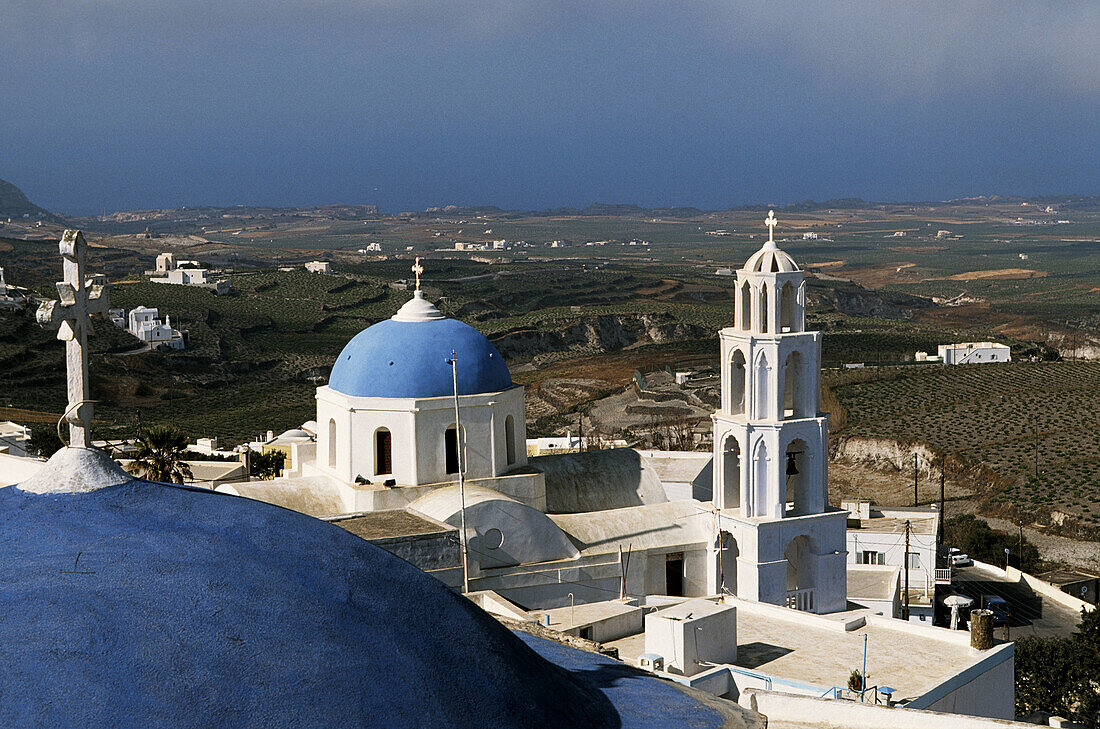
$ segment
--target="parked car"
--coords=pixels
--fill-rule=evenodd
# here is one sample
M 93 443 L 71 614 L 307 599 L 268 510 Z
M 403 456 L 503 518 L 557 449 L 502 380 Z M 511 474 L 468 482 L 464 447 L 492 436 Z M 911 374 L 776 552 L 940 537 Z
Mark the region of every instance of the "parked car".
M 957 552 L 949 555 L 949 561 L 952 567 L 965 566 L 973 565 L 972 559 L 965 553 Z
M 1009 606 L 1005 599 L 999 596 L 991 595 L 983 595 L 982 602 L 985 609 L 990 610 L 993 614 L 993 621 L 994 625 L 1004 625 L 1008 623 L 1009 619 Z

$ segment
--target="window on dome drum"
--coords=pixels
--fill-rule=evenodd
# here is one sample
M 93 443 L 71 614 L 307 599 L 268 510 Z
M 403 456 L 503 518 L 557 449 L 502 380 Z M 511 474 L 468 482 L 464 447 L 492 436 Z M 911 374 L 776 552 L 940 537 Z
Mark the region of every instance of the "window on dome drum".
M 328 464 L 329 468 L 336 468 L 336 443 L 337 439 L 336 424 L 334 419 L 330 419 L 328 423 Z
M 392 439 L 390 431 L 384 428 L 380 428 L 375 435 L 375 475 L 384 475 L 392 473 Z
M 455 426 L 449 426 L 445 433 L 445 466 L 447 474 L 457 474 L 459 471 L 459 457 L 457 433 Z
M 505 433 L 506 449 L 507 465 L 513 465 L 516 461 L 516 453 L 515 432 L 514 419 L 512 415 L 508 415 L 505 420 Z

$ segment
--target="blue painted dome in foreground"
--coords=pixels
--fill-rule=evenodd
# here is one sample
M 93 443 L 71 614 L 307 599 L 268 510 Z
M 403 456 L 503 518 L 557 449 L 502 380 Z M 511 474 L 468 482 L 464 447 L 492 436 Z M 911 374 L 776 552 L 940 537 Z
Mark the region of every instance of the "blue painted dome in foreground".
M 384 320 L 360 332 L 344 347 L 332 368 L 328 384 L 332 389 L 350 396 L 403 398 L 425 398 L 453 395 L 452 366 L 448 363 L 453 349 L 458 359 L 458 394 L 467 395 L 502 391 L 513 387 L 508 368 L 500 354 L 484 335 L 461 321 L 447 318 L 419 321 Z
M 720 715 L 679 690 L 624 665 L 527 636 L 521 640 L 471 602 L 405 562 L 334 525 L 262 502 L 197 489 L 130 480 L 85 493 L 38 494 L 11 487 L 0 489 L 0 645 L 0 724 L 8 729 L 39 727 L 229 727 L 249 729 L 384 727 L 662 727 L 671 725 L 722 727 Z

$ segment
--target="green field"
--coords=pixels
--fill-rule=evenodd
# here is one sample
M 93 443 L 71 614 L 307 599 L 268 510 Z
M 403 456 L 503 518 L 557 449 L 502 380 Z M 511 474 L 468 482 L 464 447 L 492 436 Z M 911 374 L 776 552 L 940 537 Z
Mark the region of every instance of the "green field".
M 857 373 L 830 373 L 826 378 L 847 413 L 843 434 L 929 443 L 938 453 L 984 465 L 1001 478 L 989 485 L 991 502 L 1022 514 L 1058 511 L 1074 516 L 1086 527 L 1100 527 L 1100 362 L 1023 362 L 949 367 L 934 365 L 876 369 Z

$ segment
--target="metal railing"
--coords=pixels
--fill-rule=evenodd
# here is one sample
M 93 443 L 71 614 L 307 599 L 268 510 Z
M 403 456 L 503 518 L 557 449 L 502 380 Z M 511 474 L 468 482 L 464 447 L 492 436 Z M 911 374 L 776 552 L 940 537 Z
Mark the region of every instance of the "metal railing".
M 949 584 L 953 581 L 952 568 L 948 567 L 949 568 L 935 568 L 935 584 Z

